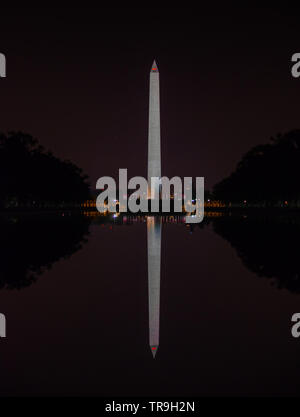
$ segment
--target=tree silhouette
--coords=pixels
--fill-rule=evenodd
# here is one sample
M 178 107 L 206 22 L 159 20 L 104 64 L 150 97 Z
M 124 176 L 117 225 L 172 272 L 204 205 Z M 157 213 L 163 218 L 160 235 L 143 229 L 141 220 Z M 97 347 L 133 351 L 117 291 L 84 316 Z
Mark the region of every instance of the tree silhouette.
M 81 169 L 69 161 L 63 161 L 56 157 L 50 152 L 48 152 L 30 135 L 19 132 L 13 132 L 6 135 L 0 133 L 0 207 L 17 207 L 30 206 L 28 207 L 62 206 L 65 204 L 72 204 L 81 202 L 89 197 L 89 185 L 87 182 L 87 177 L 83 174 Z
M 260 203 L 266 205 L 273 205 L 279 203 L 284 204 L 285 201 L 290 202 L 298 202 L 300 198 L 300 130 L 295 130 L 283 135 L 279 135 L 275 138 L 271 139 L 272 143 L 264 145 L 257 146 L 250 150 L 242 159 L 233 173 L 214 187 L 214 194 L 216 198 L 229 202 L 241 203 L 245 200 L 250 203 Z

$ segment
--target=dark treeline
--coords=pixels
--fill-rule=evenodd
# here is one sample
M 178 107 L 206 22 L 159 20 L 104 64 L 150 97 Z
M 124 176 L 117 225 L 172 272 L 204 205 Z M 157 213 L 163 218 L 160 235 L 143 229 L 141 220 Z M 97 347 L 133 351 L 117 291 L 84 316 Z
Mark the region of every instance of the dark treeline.
M 228 203 L 243 204 L 244 202 L 260 206 L 280 206 L 291 205 L 295 207 L 300 207 L 300 130 L 295 130 L 283 135 L 279 135 L 275 138 L 271 138 L 271 143 L 254 147 L 244 156 L 234 172 L 227 178 L 223 180 L 214 187 L 214 197 Z
M 14 132 L 7 135 L 0 133 L 0 208 L 33 207 L 62 207 L 66 205 L 78 204 L 89 197 L 89 185 L 87 181 L 87 177 L 83 174 L 81 169 L 69 161 L 63 161 L 56 157 L 50 152 L 46 151 L 32 136 L 19 132 Z

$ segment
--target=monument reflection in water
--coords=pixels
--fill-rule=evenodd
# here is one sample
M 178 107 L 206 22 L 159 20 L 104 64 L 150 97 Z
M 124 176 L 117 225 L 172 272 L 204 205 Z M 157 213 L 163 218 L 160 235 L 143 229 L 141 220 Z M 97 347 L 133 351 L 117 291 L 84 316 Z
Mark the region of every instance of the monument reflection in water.
M 154 358 L 155 358 L 159 345 L 160 312 L 160 291 L 161 269 L 161 240 L 162 226 L 160 217 L 147 217 L 148 255 L 148 280 L 149 302 L 149 337 L 150 347 Z

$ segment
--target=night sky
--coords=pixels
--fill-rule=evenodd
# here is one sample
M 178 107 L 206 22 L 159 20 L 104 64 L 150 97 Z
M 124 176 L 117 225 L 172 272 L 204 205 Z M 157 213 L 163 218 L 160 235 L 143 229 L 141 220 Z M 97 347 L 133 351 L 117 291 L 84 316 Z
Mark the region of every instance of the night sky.
M 163 9 L 154 1 L 153 9 L 139 8 L 24 8 L 6 9 L 1 7 L 0 50 L 7 57 L 7 79 L 0 79 L 0 131 L 20 130 L 30 133 L 57 156 L 71 160 L 80 166 L 90 177 L 93 189 L 97 179 L 102 176 L 116 176 L 119 168 L 129 168 L 129 176 L 140 175 L 147 176 L 147 145 L 149 74 L 153 59 L 157 60 L 161 77 L 162 173 L 168 176 L 205 176 L 208 189 L 232 172 L 240 158 L 254 145 L 268 142 L 271 136 L 300 127 L 299 101 L 300 93 L 300 80 L 291 77 L 291 56 L 300 50 L 300 34 L 299 13 L 297 9 L 256 8 L 220 9 L 216 11 L 204 9 Z

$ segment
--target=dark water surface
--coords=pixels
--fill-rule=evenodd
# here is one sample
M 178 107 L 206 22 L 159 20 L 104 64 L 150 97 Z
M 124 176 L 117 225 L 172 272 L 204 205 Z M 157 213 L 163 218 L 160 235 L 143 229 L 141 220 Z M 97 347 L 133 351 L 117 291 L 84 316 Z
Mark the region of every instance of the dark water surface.
M 180 396 L 229 395 L 299 395 L 300 341 L 291 337 L 291 316 L 300 311 L 300 246 L 299 242 L 300 222 L 297 218 L 212 217 L 192 230 L 182 222 L 162 224 L 160 335 L 160 345 L 154 361 L 149 345 L 147 242 L 147 219 L 129 220 L 123 226 L 120 219 L 102 224 L 103 220 L 61 215 L 48 218 L 29 218 L 15 215 L 1 218 L 0 312 L 7 316 L 7 339 L 0 339 L 0 395 L 64 395 L 143 396 L 167 395 Z

